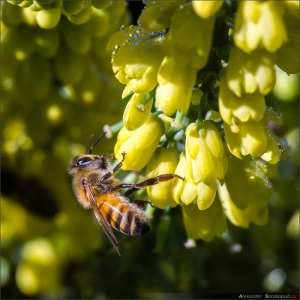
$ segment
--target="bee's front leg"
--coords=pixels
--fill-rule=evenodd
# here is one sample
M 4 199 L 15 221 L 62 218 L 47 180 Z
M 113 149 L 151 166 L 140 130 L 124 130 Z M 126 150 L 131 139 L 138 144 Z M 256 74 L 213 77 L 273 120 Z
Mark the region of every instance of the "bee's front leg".
M 124 151 L 122 154 L 122 158 L 121 162 L 118 163 L 113 169 L 113 170 L 106 173 L 100 178 L 101 183 L 105 182 L 108 179 L 113 176 L 113 174 L 117 172 L 122 166 L 125 159 L 125 157 L 126 153 Z

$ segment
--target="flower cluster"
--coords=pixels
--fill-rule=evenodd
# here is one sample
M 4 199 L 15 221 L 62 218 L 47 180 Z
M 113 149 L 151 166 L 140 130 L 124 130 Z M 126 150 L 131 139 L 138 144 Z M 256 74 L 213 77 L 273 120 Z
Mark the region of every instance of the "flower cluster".
M 121 83 L 126 84 L 122 98 L 131 95 L 123 116 L 123 127 L 119 133 L 115 151 L 116 158 L 121 159 L 122 151 L 127 153 L 123 168 L 127 170 L 134 170 L 146 167 L 146 176 L 151 177 L 166 173 L 174 173 L 184 177 L 184 181 L 177 179 L 147 188 L 148 196 L 154 205 L 160 208 L 178 205 L 182 206 L 184 224 L 189 238 L 211 241 L 215 236 L 221 236 L 226 228 L 226 216 L 234 225 L 247 228 L 251 222 L 261 226 L 268 220 L 267 202 L 271 192 L 271 186 L 267 176 L 267 164 L 276 164 L 280 159 L 283 147 L 268 127 L 269 121 L 281 123 L 281 116 L 274 117 L 274 111 L 267 107 L 265 97 L 274 87 L 276 81 L 275 64 L 288 73 L 298 73 L 299 62 L 294 53 L 299 51 L 299 39 L 295 29 L 300 17 L 293 11 L 300 4 L 290 1 L 245 1 L 235 2 L 236 10 L 232 11 L 232 5 L 222 1 L 154 2 L 149 1 L 140 18 L 139 26 L 124 27 L 111 38 L 107 49 L 113 51 L 112 60 L 113 71 Z M 288 59 L 282 53 L 294 52 Z
M 121 25 L 128 22 L 128 15 L 126 9 L 126 1 L 106 1 L 78 0 L 74 1 L 50 0 L 1 0 L 1 18 L 0 22 L 1 44 L 1 74 L 0 78 L 1 98 L 2 128 L 1 153 L 3 186 L 1 198 L 1 239 L 5 261 L 11 263 L 6 266 L 8 276 L 1 286 L 8 291 L 13 283 L 14 293 L 27 298 L 43 297 L 63 298 L 67 295 L 57 296 L 56 291 L 63 290 L 63 274 L 66 268 L 74 259 L 78 261 L 86 253 L 100 247 L 100 240 L 93 238 L 99 234 L 99 228 L 93 228 L 92 218 L 83 219 L 85 215 L 75 209 L 77 204 L 68 189 L 70 183 L 63 180 L 67 165 L 71 157 L 85 152 L 85 140 L 95 129 L 96 120 L 111 120 L 122 111 L 117 106 L 119 91 L 111 71 L 110 54 L 106 50 L 106 44 L 112 33 L 119 29 Z M 46 169 L 48 174 L 47 189 L 41 183 Z M 18 248 L 19 256 L 11 260 L 13 251 Z M 15 192 L 11 193 L 9 187 L 12 180 Z M 51 192 L 57 190 L 54 197 Z

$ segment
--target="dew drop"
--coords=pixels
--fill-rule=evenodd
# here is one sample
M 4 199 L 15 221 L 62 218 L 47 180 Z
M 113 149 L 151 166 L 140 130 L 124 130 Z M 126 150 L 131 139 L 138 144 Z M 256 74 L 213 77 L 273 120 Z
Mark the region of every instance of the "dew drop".
M 120 30 L 123 31 L 127 29 L 129 27 L 126 25 L 121 25 Z
M 184 247 L 188 249 L 191 249 L 196 247 L 197 246 L 195 241 L 191 239 L 189 239 L 184 243 Z
M 283 154 L 285 151 L 286 150 L 284 146 L 280 144 L 278 144 L 278 146 L 280 154 Z
M 146 111 L 145 110 L 145 106 L 143 104 L 139 103 L 136 105 L 136 108 L 142 112 Z

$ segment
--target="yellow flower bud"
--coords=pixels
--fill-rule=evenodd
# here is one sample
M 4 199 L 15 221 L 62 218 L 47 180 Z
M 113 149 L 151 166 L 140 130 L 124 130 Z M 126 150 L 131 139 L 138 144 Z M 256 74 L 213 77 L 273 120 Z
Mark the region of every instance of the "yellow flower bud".
M 175 173 L 186 179 L 183 181 L 178 179 L 174 179 L 172 183 L 172 191 L 174 200 L 179 204 L 183 204 L 188 205 L 192 203 L 197 203 L 198 209 L 202 210 L 206 209 L 211 206 L 214 201 L 216 193 L 216 180 L 209 185 L 202 182 L 197 183 L 191 182 L 187 176 L 187 169 L 185 153 L 183 153 L 180 158 L 177 168 L 176 167 Z
M 147 178 L 155 177 L 162 174 L 174 174 L 179 160 L 179 156 L 180 152 L 175 148 L 164 148 L 160 147 L 156 149 L 154 154 L 147 165 L 146 172 Z M 172 207 L 176 206 L 178 204 L 173 200 L 172 193 L 172 181 L 168 181 L 159 184 L 147 187 L 147 193 L 150 200 L 154 205 L 162 209 L 169 205 Z
M 212 40 L 213 32 L 215 21 L 214 17 L 204 19 L 199 17 L 194 10 L 191 3 L 187 3 L 186 5 L 182 5 L 174 14 L 172 18 L 172 23 L 169 31 L 162 45 L 163 49 L 168 56 L 174 57 L 177 63 L 183 66 L 189 66 L 195 69 L 200 69 L 204 67 L 208 61 Z
M 123 123 L 127 130 L 134 130 L 144 124 L 144 123 L 147 119 L 152 107 L 153 101 L 153 99 L 150 99 L 145 105 L 141 102 L 146 99 L 147 96 L 144 94 L 140 94 L 134 93 L 131 98 L 127 104 L 125 110 L 123 114 Z
M 196 106 L 197 105 L 199 105 L 201 98 L 202 97 L 204 93 L 199 89 L 196 89 L 195 91 L 194 89 L 191 97 L 191 103 Z
M 268 52 L 275 53 L 282 45 L 282 44 L 288 41 L 286 29 L 283 20 L 283 15 L 285 11 L 283 1 L 241 1 L 239 7 L 235 24 L 235 30 L 234 41 L 236 45 L 245 52 L 249 53 L 258 48 L 265 48 Z
M 189 181 L 196 183 L 202 182 L 208 185 L 210 185 L 215 182 L 220 173 L 218 171 L 218 165 L 223 163 L 223 159 L 224 147 L 219 133 L 212 120 L 208 120 L 200 123 L 191 123 L 186 130 L 186 155 L 187 177 Z
M 159 31 L 170 27 L 173 14 L 184 1 L 180 0 L 178 1 L 148 1 L 139 18 L 139 20 L 143 28 L 152 31 Z
M 156 99 L 155 106 L 165 114 L 169 116 L 173 115 L 176 111 L 179 111 L 185 113 L 187 112 L 189 107 L 192 94 L 192 89 L 195 83 L 196 77 L 196 70 L 189 67 L 185 67 L 181 66 L 175 61 L 174 57 L 169 58 L 165 57 L 159 69 L 158 74 L 158 81 L 159 85 L 156 90 Z
M 220 186 L 218 190 L 219 197 L 220 197 L 223 208 L 227 218 L 229 219 L 231 223 L 237 226 L 244 228 L 248 228 L 251 222 L 257 225 L 265 225 L 268 220 L 269 215 L 268 210 L 268 206 L 267 202 L 261 201 L 257 203 L 248 203 L 247 207 L 244 209 L 239 208 L 232 199 L 227 189 L 226 183 L 225 185 Z M 249 194 L 248 190 L 243 191 L 244 195 Z
M 268 135 L 266 130 L 264 126 L 261 122 L 256 122 L 251 121 L 247 122 L 236 124 L 230 126 L 224 122 L 224 129 L 228 148 L 232 154 L 241 159 L 242 157 L 250 154 L 254 157 L 258 157 L 262 155 L 267 149 L 268 143 Z
M 214 0 L 213 1 L 207 0 L 193 0 L 192 3 L 194 11 L 202 18 L 208 18 L 214 15 L 221 7 L 223 3 L 223 0 L 216 1 Z
M 233 46 L 230 51 L 230 56 L 227 69 L 226 76 L 227 81 L 229 89 L 234 92 L 236 96 L 241 97 L 243 93 L 247 93 L 251 94 L 258 90 L 259 90 L 260 94 L 265 95 L 269 93 L 274 86 L 276 81 L 276 77 L 274 65 L 274 60 L 273 55 L 264 50 L 257 50 L 249 54 L 244 52 L 238 48 Z
M 138 26 L 130 27 L 116 33 L 112 36 L 107 46 L 107 50 L 114 50 L 112 60 L 113 72 L 116 73 L 116 78 L 122 83 L 126 85 L 122 95 L 123 98 L 132 93 L 146 93 L 152 91 L 157 84 L 157 74 L 158 68 L 162 60 L 163 56 L 161 49 L 161 43 L 163 38 L 160 34 L 156 37 L 150 35 L 150 32 L 144 30 Z
M 270 136 L 269 135 L 268 142 L 268 146 L 266 152 L 260 157 L 264 160 L 271 164 L 277 164 L 280 159 L 282 153 L 283 147 L 274 137 Z
M 300 71 L 299 59 L 300 45 L 300 34 L 298 24 L 299 26 L 299 1 L 283 1 L 286 8 L 286 12 L 284 18 L 285 23 L 288 36 L 288 42 L 282 45 L 276 53 L 276 64 L 284 71 L 289 74 L 294 74 Z
M 224 232 L 226 228 L 226 218 L 221 205 L 219 199 L 217 198 L 212 205 L 208 208 L 204 210 L 199 210 L 196 204 L 192 204 L 183 206 L 183 215 L 184 225 L 187 232 L 188 237 L 194 239 L 202 239 L 207 242 L 210 242 L 216 236 L 221 236 Z
M 261 120 L 264 116 L 265 112 L 265 101 L 264 97 L 257 91 L 251 94 L 242 94 L 241 97 L 238 97 L 228 88 L 226 80 L 226 73 L 221 75 L 221 79 L 219 97 L 219 107 L 220 113 L 223 119 L 227 124 L 231 125 L 238 120 L 241 122 L 247 122 L 252 120 L 257 122 Z
M 161 137 L 164 133 L 164 125 L 162 121 L 153 114 L 149 114 L 148 118 L 143 125 L 135 130 L 130 131 L 123 127 L 119 133 L 118 136 L 114 151 L 117 160 L 122 161 L 122 153 L 126 153 L 125 159 L 123 163 L 122 170 L 138 170 L 144 167 L 148 162 L 152 156 L 159 143 Z

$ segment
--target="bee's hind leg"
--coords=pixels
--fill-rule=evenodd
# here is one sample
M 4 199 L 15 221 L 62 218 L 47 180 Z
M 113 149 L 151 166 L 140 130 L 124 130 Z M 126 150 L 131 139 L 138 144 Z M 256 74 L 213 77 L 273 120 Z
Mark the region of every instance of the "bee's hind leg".
M 179 179 L 183 180 L 185 179 L 176 174 L 163 174 L 152 178 L 150 178 L 138 183 L 128 184 L 121 184 L 114 187 L 113 190 L 115 190 L 125 188 L 130 188 L 123 194 L 126 196 L 127 196 L 140 189 L 148 186 L 155 185 L 161 182 L 164 182 L 170 180 L 174 178 L 181 178 Z

